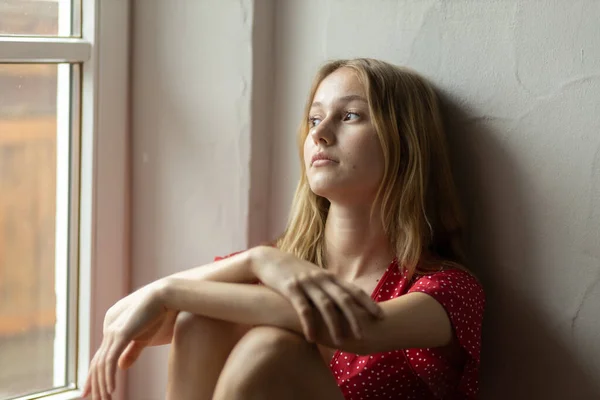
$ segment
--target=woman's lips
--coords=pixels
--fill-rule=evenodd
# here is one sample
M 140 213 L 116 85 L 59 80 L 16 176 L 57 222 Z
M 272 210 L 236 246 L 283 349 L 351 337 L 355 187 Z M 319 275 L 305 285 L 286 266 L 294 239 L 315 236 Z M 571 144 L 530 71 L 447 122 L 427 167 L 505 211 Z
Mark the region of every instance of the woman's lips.
M 313 167 L 317 167 L 326 166 L 334 164 L 338 164 L 335 161 L 327 159 L 316 159 L 312 164 Z

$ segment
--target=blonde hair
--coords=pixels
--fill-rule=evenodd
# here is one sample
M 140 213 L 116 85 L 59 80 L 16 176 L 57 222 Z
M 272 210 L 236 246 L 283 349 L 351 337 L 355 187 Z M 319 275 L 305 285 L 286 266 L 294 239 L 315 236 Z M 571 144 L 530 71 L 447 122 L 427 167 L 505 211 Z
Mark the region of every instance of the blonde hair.
M 304 117 L 298 132 L 298 145 L 302 173 L 295 194 L 287 227 L 276 243 L 277 247 L 322 267 L 326 267 L 324 231 L 329 205 L 328 200 L 313 193 L 307 179 L 303 159 L 303 145 L 309 130 L 308 115 L 316 90 L 323 79 L 339 68 L 345 67 L 354 69 L 365 89 L 372 121 L 383 151 L 384 173 L 374 204 L 380 204 L 382 224 L 385 232 L 395 250 L 399 266 L 406 268 L 410 276 L 427 270 L 426 255 L 441 259 L 442 263 L 434 263 L 438 269 L 442 265 L 454 265 L 459 267 L 465 262 L 462 243 L 463 225 L 461 212 L 450 165 L 444 129 L 437 96 L 432 87 L 414 71 L 378 60 L 361 58 L 357 59 L 332 61 L 323 65 L 316 74 L 305 106 Z

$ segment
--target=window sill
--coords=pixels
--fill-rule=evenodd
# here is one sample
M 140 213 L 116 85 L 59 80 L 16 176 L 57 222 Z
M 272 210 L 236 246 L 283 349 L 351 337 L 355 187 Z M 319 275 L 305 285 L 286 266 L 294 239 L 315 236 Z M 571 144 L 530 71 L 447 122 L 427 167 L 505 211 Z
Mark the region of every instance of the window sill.
M 14 400 L 70 400 L 74 400 L 81 399 L 82 391 L 78 389 L 57 389 L 57 390 L 34 394 L 15 398 Z

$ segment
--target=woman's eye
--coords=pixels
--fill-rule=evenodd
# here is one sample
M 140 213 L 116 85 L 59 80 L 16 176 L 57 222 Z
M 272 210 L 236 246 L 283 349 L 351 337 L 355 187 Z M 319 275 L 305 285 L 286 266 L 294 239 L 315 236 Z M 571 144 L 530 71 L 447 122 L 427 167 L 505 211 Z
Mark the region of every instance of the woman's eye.
M 345 121 L 349 120 L 353 120 L 359 118 L 359 114 L 354 112 L 347 112 L 345 115 L 344 119 Z
M 321 121 L 321 119 L 317 117 L 309 117 L 309 126 L 312 128 L 316 127 Z

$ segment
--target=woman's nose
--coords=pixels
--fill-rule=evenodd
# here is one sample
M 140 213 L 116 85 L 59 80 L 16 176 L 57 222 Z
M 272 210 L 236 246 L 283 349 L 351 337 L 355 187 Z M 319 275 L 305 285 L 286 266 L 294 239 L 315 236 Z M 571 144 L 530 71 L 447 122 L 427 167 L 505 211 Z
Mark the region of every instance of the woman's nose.
M 329 145 L 333 144 L 335 139 L 335 135 L 328 121 L 322 121 L 316 126 L 311 129 L 310 134 L 315 144 L 322 144 Z

